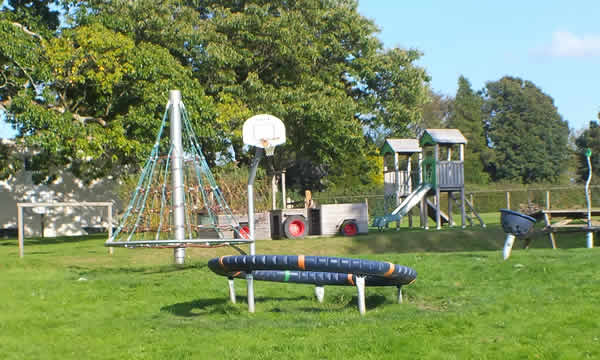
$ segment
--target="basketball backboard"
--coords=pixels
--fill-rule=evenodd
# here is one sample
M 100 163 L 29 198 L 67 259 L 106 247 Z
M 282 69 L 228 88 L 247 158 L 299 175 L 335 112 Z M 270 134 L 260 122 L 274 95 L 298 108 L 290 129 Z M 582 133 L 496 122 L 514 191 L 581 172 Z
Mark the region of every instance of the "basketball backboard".
M 246 120 L 243 126 L 243 140 L 244 144 L 266 149 L 267 153 L 276 146 L 285 143 L 286 139 L 285 125 L 283 123 L 279 118 L 268 114 L 259 114 L 261 115 L 256 115 Z

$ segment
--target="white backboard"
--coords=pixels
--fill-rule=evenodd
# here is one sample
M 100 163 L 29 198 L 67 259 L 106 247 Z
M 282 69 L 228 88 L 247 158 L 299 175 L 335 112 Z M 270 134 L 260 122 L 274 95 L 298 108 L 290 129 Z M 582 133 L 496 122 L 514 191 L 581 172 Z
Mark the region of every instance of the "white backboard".
M 285 143 L 286 139 L 285 125 L 283 123 L 279 118 L 268 114 L 259 114 L 261 115 L 256 115 L 246 120 L 243 126 L 243 140 L 244 144 L 261 148 L 273 147 Z

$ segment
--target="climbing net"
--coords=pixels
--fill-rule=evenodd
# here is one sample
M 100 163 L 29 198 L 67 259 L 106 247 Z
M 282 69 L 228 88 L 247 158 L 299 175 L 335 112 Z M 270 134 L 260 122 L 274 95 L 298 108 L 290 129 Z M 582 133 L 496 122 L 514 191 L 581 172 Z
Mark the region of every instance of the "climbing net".
M 209 167 L 200 145 L 192 129 L 188 114 L 182 102 L 174 105 L 169 102 L 166 107 L 157 136 L 149 157 L 143 168 L 134 192 L 116 230 L 106 244 L 108 246 L 135 247 L 210 247 L 240 244 L 251 242 L 246 228 L 242 228 L 229 207 Z M 161 149 L 161 139 L 166 126 L 169 111 L 171 106 L 178 106 L 181 114 L 182 131 L 183 166 L 182 170 L 184 189 L 184 215 L 185 240 L 176 240 L 174 215 L 175 211 L 172 172 L 172 163 L 173 143 L 168 147 L 163 144 Z

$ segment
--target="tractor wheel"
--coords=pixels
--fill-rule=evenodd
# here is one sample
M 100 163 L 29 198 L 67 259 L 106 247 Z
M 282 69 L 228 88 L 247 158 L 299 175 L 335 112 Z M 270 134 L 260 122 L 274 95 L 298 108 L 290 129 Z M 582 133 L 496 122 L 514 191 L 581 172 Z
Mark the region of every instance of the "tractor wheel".
M 344 220 L 340 228 L 340 231 L 342 235 L 347 236 L 355 236 L 358 232 L 358 226 L 355 220 Z
M 307 225 L 306 219 L 302 216 L 298 215 L 294 215 L 287 217 L 283 224 L 283 228 L 285 236 L 290 239 L 295 239 L 302 238 L 306 235 L 308 230 Z

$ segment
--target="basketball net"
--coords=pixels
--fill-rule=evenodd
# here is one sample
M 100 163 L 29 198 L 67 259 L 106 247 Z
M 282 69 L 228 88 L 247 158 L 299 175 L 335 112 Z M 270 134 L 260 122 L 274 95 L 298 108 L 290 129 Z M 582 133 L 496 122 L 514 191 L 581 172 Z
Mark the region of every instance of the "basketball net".
M 268 140 L 264 139 L 261 140 L 264 149 L 265 151 L 266 156 L 273 156 L 274 154 L 275 146 L 271 146 Z

